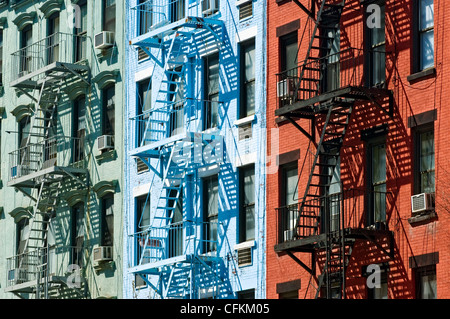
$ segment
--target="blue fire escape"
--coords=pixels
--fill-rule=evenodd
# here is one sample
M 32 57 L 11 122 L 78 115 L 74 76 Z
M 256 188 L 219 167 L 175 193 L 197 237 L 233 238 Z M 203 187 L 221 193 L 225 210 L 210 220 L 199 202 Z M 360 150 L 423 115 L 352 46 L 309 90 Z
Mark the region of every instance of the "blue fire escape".
M 154 65 L 151 77 L 151 86 L 144 95 L 144 99 L 151 103 L 151 108 L 131 119 L 136 144 L 130 155 L 144 162 L 153 174 L 149 192 L 159 194 L 157 202 L 150 203 L 150 194 L 142 209 L 150 212 L 150 219 L 140 231 L 130 236 L 133 249 L 135 264 L 129 271 L 140 276 L 156 293 L 156 298 L 199 298 L 199 291 L 217 291 L 221 279 L 217 269 L 219 262 L 217 239 L 212 239 L 207 233 L 218 227 L 206 224 L 194 215 L 188 218 L 180 202 L 186 182 L 187 175 L 196 177 L 199 168 L 205 164 L 202 156 L 205 146 L 213 144 L 220 147 L 221 136 L 197 132 L 196 111 L 205 102 L 193 96 L 189 96 L 188 87 L 194 85 L 194 79 L 189 76 L 189 65 L 199 58 L 201 50 L 210 45 L 220 46 L 223 22 L 215 18 L 214 14 L 217 8 L 217 2 L 213 1 L 192 4 L 185 0 L 163 1 L 144 1 L 131 9 L 132 14 L 140 35 L 132 39 L 130 43 L 133 47 L 149 56 Z M 137 222 L 142 226 L 143 220 Z

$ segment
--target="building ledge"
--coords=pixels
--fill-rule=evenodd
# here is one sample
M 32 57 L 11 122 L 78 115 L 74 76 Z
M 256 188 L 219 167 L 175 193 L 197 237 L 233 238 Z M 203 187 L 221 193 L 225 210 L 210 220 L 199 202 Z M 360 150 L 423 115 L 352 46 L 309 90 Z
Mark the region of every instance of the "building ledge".
M 437 219 L 437 215 L 435 211 L 431 211 L 426 213 L 410 217 L 409 219 L 408 217 L 408 221 L 411 226 L 418 226 L 432 221 Z
M 413 83 L 422 80 L 426 78 L 433 77 L 436 75 L 436 69 L 433 67 L 426 69 L 416 73 L 412 74 L 407 77 L 408 82 Z

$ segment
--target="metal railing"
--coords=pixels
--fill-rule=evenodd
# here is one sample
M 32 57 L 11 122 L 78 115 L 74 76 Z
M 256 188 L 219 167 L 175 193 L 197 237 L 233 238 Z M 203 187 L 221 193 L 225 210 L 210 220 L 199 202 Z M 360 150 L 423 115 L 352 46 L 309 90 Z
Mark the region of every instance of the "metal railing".
M 137 22 L 138 34 L 140 35 L 162 26 L 168 23 L 175 22 L 184 18 L 185 18 L 187 9 L 187 0 L 150 0 L 132 7 L 131 13 L 133 20 Z
M 137 265 L 154 263 L 162 260 L 187 254 L 199 254 L 208 253 L 213 256 L 217 256 L 218 242 L 218 222 L 195 222 L 187 220 L 158 227 L 150 227 L 143 231 L 130 235 L 130 244 L 135 253 L 135 261 Z
M 84 168 L 84 138 L 78 138 L 62 136 L 54 136 L 35 143 L 31 143 L 14 151 L 9 154 L 9 180 L 28 175 L 53 166 L 58 166 L 80 168 Z
M 7 278 L 7 287 L 9 287 L 29 282 L 37 283 L 37 279 L 42 279 L 51 275 L 66 277 L 74 272 L 74 270 L 83 270 L 87 262 L 86 248 L 72 247 L 65 247 L 41 248 L 30 251 L 7 258 L 6 262 Z
M 349 189 L 341 192 L 309 200 L 304 203 L 302 211 L 300 215 L 301 203 L 276 208 L 277 216 L 278 243 L 281 243 L 301 238 L 305 238 L 315 235 L 319 235 L 328 231 L 332 232 L 348 228 L 354 229 L 363 228 L 368 226 L 368 214 L 370 213 L 373 217 L 372 224 L 380 223 L 384 223 L 386 219 L 387 202 L 387 192 L 370 192 L 359 189 Z
M 319 95 L 339 89 L 352 86 L 370 86 L 378 84 L 379 81 L 384 81 L 384 77 L 382 73 L 385 72 L 386 52 L 376 51 L 370 51 L 353 48 L 349 48 L 339 52 L 315 59 L 300 62 L 297 67 L 276 74 L 277 88 L 277 109 L 286 106 L 298 101 L 311 99 Z M 374 70 L 378 66 L 380 70 Z
M 132 140 L 136 141 L 136 147 L 147 145 L 157 142 L 178 134 L 185 132 L 186 128 L 185 113 L 186 105 L 186 101 L 180 101 L 173 105 L 169 104 L 158 108 L 148 110 L 137 116 L 130 118 L 132 122 L 134 135 Z
M 39 70 L 49 65 L 54 62 L 69 63 L 76 63 L 76 56 L 77 48 L 87 41 L 87 37 L 78 35 L 57 32 L 17 51 L 12 54 L 11 66 L 12 68 L 12 81 L 16 80 L 22 77 Z

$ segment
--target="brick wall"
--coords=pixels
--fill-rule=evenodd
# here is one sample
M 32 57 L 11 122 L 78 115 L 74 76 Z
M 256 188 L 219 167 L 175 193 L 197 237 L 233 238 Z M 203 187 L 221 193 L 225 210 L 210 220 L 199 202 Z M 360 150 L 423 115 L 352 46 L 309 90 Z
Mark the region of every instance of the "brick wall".
M 366 280 L 362 275 L 362 267 L 374 263 L 386 262 L 389 266 L 388 281 L 388 298 L 415 298 L 415 288 L 413 272 L 409 264 L 409 257 L 439 252 L 439 261 L 436 266 L 438 298 L 449 298 L 447 261 L 449 257 L 446 230 L 449 225 L 447 196 L 449 147 L 444 137 L 450 133 L 445 121 L 449 116 L 445 101 L 448 94 L 448 83 L 450 78 L 446 75 L 445 68 L 449 53 L 445 46 L 447 28 L 444 22 L 450 8 L 442 1 L 434 0 L 435 18 L 435 74 L 410 83 L 406 78 L 411 74 L 412 40 L 411 30 L 412 10 L 412 1 L 399 1 L 387 0 L 386 5 L 386 49 L 389 53 L 386 64 L 386 76 L 388 87 L 392 90 L 394 99 L 394 116 L 390 118 L 371 103 L 359 103 L 353 113 L 341 153 L 341 176 L 345 187 L 364 187 L 366 158 L 365 147 L 360 135 L 361 130 L 388 123 L 388 133 L 386 139 L 386 157 L 387 191 L 393 195 L 388 201 L 387 219 L 389 228 L 394 233 L 394 259 L 390 257 L 370 241 L 358 240 L 355 244 L 347 273 L 347 294 L 349 298 L 367 298 Z M 414 193 L 413 184 L 413 149 L 412 130 L 408 126 L 408 117 L 436 109 L 437 117 L 434 123 L 435 143 L 437 219 L 429 220 L 423 223 L 411 225 L 408 220 L 411 216 L 411 197 Z M 269 129 L 278 127 L 280 131 L 279 154 L 300 148 L 299 173 L 303 164 L 308 147 L 308 139 L 290 123 L 276 125 L 274 113 L 276 106 L 276 74 L 279 70 L 279 40 L 276 35 L 276 28 L 300 18 L 298 34 L 299 44 L 308 19 L 305 13 L 293 2 L 288 1 L 277 3 L 271 0 L 268 4 L 268 28 L 267 97 L 268 153 L 272 148 Z M 267 298 L 278 298 L 275 284 L 301 278 L 300 298 L 313 298 L 313 289 L 307 287 L 311 276 L 289 256 L 275 253 L 273 248 L 276 243 L 277 236 L 275 208 L 279 206 L 279 173 L 267 175 Z M 349 47 L 364 48 L 363 28 L 363 8 L 358 1 L 348 1 L 341 22 L 341 50 Z M 310 168 L 308 158 L 299 179 L 299 196 L 302 196 Z M 304 59 L 310 32 L 307 28 L 300 47 L 298 60 Z M 311 267 L 311 254 L 297 253 L 297 257 Z M 309 128 L 307 122 L 298 122 L 305 128 Z M 388 244 L 379 242 L 384 248 Z M 313 154 L 316 148 L 310 147 Z

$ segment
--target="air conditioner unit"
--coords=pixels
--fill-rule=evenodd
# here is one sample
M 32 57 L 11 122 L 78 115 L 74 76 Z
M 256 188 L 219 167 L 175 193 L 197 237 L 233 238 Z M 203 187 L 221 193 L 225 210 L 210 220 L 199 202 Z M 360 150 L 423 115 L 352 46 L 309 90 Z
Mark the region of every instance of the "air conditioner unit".
M 294 79 L 290 78 L 277 82 L 277 97 L 282 98 L 286 98 L 294 95 L 295 89 L 295 84 Z
M 114 45 L 114 32 L 107 31 L 103 31 L 95 35 L 94 40 L 95 48 L 98 49 L 102 49 L 110 47 Z
M 99 247 L 95 247 L 93 251 L 93 258 L 94 262 L 100 262 L 109 261 L 113 260 L 113 251 L 111 246 L 97 246 Z
M 202 14 L 206 16 L 209 15 L 210 15 L 218 11 L 219 9 L 219 0 L 202 0 Z
M 98 137 L 97 141 L 98 149 L 101 150 L 105 150 L 112 149 L 114 148 L 113 137 L 114 136 L 108 135 L 103 135 L 99 137 Z
M 435 209 L 434 208 L 434 194 L 430 193 L 422 193 L 415 195 L 411 196 L 411 201 L 412 213 L 416 213 L 415 214 L 431 210 Z
M 8 271 L 8 281 L 12 284 L 18 284 L 23 283 L 29 281 L 27 277 L 27 271 L 26 271 L 22 269 L 11 269 L 9 270 Z
M 291 229 L 289 230 L 285 230 L 284 233 L 284 242 L 293 240 L 294 235 L 294 231 Z
M 26 166 L 24 165 L 18 165 L 11 167 L 11 179 L 13 179 L 21 176 L 25 174 L 23 173 L 26 172 Z

